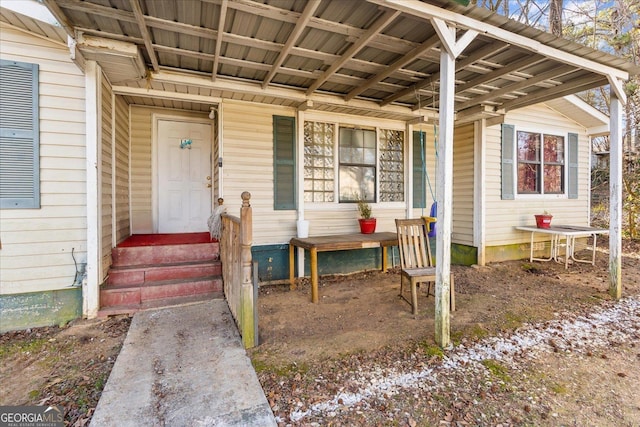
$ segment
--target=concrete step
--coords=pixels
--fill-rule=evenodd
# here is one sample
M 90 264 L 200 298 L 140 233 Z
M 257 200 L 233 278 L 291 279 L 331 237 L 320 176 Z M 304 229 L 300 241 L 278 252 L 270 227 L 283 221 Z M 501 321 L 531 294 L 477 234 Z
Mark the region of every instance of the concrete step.
M 168 264 L 184 263 L 189 262 L 212 261 L 219 259 L 219 242 L 212 242 L 210 243 L 182 244 L 176 245 L 145 246 L 129 247 L 117 247 L 112 249 L 112 267 L 129 267 L 149 265 Z
M 100 300 L 101 310 L 116 306 L 134 306 L 147 304 L 151 301 L 167 301 L 173 298 L 191 296 L 203 294 L 212 294 L 222 293 L 222 280 L 219 275 L 195 278 L 166 280 L 161 281 L 147 282 L 142 285 L 105 285 L 101 287 L 100 294 Z
M 169 298 L 156 300 L 152 300 L 136 304 L 127 304 L 110 306 L 101 308 L 98 313 L 98 317 L 105 317 L 126 314 L 133 314 L 142 311 L 153 309 L 177 306 L 214 300 L 224 300 L 222 292 L 209 292 L 195 295 L 183 296 Z
M 222 274 L 221 265 L 220 261 L 215 261 L 208 260 L 195 262 L 154 265 L 129 266 L 113 267 L 109 270 L 109 275 L 107 281 L 107 285 L 119 286 L 130 285 L 144 285 L 145 283 L 177 279 L 187 279 L 210 276 L 218 276 Z
M 222 280 L 220 276 L 208 276 L 188 279 L 178 279 L 149 282 L 142 285 L 103 285 L 100 291 L 101 305 L 104 306 L 143 303 L 150 300 L 192 295 L 210 292 L 222 292 Z

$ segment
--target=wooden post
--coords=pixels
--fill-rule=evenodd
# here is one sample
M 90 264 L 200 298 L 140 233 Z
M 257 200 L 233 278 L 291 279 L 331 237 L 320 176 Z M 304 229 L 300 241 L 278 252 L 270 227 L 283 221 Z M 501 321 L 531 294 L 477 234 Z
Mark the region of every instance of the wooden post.
M 620 299 L 622 295 L 621 270 L 621 250 L 622 204 L 622 177 L 623 161 L 622 126 L 622 104 L 615 91 L 611 89 L 610 112 L 610 218 L 609 241 L 609 271 L 610 279 L 609 292 L 613 299 Z
M 240 217 L 241 260 L 242 281 L 241 290 L 241 316 L 242 338 L 245 348 L 249 348 L 255 346 L 256 335 L 254 328 L 254 312 L 253 308 L 255 303 L 253 295 L 252 270 L 252 256 L 251 252 L 252 238 L 252 209 L 250 205 L 250 201 L 251 193 L 244 191 L 241 196 L 242 202 Z
M 438 225 L 436 239 L 436 276 L 435 339 L 437 344 L 442 347 L 447 347 L 450 343 L 451 276 L 450 272 L 451 256 L 451 245 L 453 182 L 453 153 L 455 112 L 454 108 L 455 88 L 455 60 L 473 40 L 477 36 L 477 32 L 468 29 L 459 39 L 456 39 L 456 29 L 450 26 L 440 19 L 434 18 L 432 22 L 443 46 L 440 57 L 440 92 L 438 157 L 437 162 L 439 173 L 437 181 L 437 221 Z

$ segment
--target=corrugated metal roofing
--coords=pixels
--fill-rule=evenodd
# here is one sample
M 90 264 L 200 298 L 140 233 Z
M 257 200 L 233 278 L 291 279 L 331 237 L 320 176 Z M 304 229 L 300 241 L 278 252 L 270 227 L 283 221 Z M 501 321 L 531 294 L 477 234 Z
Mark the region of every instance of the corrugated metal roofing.
M 456 89 L 456 112 L 462 115 L 475 109 L 502 111 L 516 108 L 607 84 L 606 74 L 542 54 L 534 46 L 539 43 L 589 60 L 604 69 L 610 66 L 636 75 L 640 70 L 622 59 L 553 36 L 480 8 L 462 6 L 445 0 L 411 1 L 381 0 L 355 1 L 333 0 L 84 0 L 45 0 L 46 5 L 76 39 L 82 34 L 136 45 L 142 62 L 152 72 L 143 78 L 132 68 L 129 80 L 114 75 L 112 81 L 124 82 L 116 90 L 123 94 L 127 87 L 146 88 L 152 82 L 163 91 L 176 91 L 171 85 L 185 85 L 189 94 L 298 106 L 302 104 L 315 109 L 363 114 L 371 116 L 407 118 L 417 114 L 415 110 L 438 107 L 439 63 L 441 44 L 431 20 L 418 11 L 420 4 L 438 7 L 533 40 L 531 47 L 515 45 L 492 35 L 491 27 L 478 35 L 457 60 Z M 113 58 L 105 54 L 102 58 L 93 56 L 109 74 L 114 74 Z M 456 25 L 459 36 L 464 30 L 462 17 Z M 185 102 L 205 102 L 185 97 Z M 139 93 L 129 95 L 130 100 L 138 99 Z

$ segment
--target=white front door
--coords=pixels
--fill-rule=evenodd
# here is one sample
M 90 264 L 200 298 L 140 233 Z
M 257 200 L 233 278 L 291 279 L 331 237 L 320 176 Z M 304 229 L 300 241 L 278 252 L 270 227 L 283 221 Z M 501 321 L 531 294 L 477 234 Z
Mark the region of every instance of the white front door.
M 211 152 L 211 124 L 183 121 L 157 120 L 158 173 L 158 233 L 176 233 L 208 231 L 207 222 L 212 210 L 211 201 Z

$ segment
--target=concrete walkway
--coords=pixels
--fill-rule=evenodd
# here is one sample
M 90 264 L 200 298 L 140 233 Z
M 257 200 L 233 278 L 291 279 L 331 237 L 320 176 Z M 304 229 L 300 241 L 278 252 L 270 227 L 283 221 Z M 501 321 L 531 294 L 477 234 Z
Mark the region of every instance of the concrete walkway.
M 214 300 L 206 302 L 136 313 L 122 349 L 117 359 L 92 419 L 91 427 L 131 426 L 277 426 L 276 422 L 245 350 L 225 301 Z

